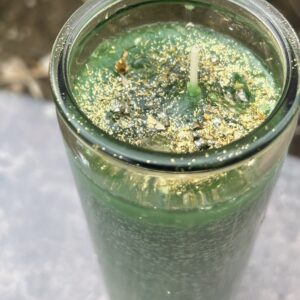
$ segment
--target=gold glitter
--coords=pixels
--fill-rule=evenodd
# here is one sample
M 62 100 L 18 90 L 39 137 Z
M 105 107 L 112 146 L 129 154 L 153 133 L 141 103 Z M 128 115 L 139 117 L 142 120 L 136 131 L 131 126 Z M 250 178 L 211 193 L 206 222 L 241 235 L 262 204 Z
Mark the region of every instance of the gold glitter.
M 199 26 L 189 26 L 173 23 L 152 25 L 136 29 L 106 42 L 106 52 L 99 46 L 77 76 L 74 85 L 74 91 L 79 107 L 94 124 L 117 139 L 144 148 L 166 152 L 189 153 L 222 147 L 241 138 L 263 123 L 273 110 L 279 98 L 280 90 L 276 85 L 273 77 L 253 53 L 232 39 Z M 199 86 L 202 92 L 196 97 L 190 97 L 186 90 L 189 74 L 189 58 L 191 47 L 198 46 L 200 50 L 199 65 Z M 124 40 L 127 46 L 123 48 Z

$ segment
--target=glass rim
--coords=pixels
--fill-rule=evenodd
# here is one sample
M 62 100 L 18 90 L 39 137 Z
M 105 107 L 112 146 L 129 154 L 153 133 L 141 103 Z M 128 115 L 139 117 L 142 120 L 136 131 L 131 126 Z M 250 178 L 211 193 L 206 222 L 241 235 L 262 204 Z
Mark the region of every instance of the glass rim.
M 276 108 L 263 124 L 255 129 L 239 140 L 222 147 L 205 151 L 182 154 L 149 150 L 122 142 L 110 136 L 94 125 L 80 110 L 77 106 L 69 85 L 68 72 L 68 63 L 72 46 L 84 28 L 101 12 L 112 5 L 123 2 L 123 0 L 114 1 L 110 0 L 102 1 L 92 0 L 85 3 L 70 17 L 61 30 L 54 44 L 51 56 L 50 67 L 50 77 L 51 87 L 58 113 L 74 134 L 96 151 L 107 154 L 113 158 L 137 166 L 149 169 L 163 171 L 193 171 L 204 172 L 231 166 L 253 156 L 264 149 L 283 132 L 297 113 L 300 105 L 299 70 L 298 64 L 300 60 L 300 49 L 298 37 L 288 22 L 275 8 L 265 1 L 253 1 L 246 3 L 242 0 L 227 0 L 231 3 L 245 10 L 263 24 L 272 35 L 280 47 L 284 58 L 285 78 L 281 97 Z M 182 1 L 144 0 L 138 0 L 138 4 L 157 3 L 182 3 Z M 70 107 L 80 115 L 80 119 L 70 117 Z M 198 4 L 208 0 L 190 0 L 184 2 Z

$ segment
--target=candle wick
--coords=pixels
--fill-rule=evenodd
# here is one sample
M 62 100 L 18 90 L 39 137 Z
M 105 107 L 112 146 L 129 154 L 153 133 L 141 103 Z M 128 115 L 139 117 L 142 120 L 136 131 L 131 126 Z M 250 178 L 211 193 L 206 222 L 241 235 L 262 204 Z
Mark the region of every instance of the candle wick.
M 195 97 L 200 95 L 201 94 L 201 90 L 198 84 L 198 79 L 199 59 L 199 48 L 195 46 L 193 46 L 191 50 L 190 57 L 190 80 L 187 85 L 187 89 L 190 96 Z
M 191 50 L 190 57 L 190 83 L 194 85 L 198 85 L 198 74 L 199 56 L 199 50 L 197 47 L 193 46 Z

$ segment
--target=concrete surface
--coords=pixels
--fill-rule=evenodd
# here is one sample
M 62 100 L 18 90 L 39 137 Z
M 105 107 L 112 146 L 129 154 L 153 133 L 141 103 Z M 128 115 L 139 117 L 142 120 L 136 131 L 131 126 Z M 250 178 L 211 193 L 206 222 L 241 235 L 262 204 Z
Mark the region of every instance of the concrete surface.
M 95 256 L 91 244 L 86 225 L 64 151 L 56 120 L 53 104 L 35 101 L 29 98 L 0 91 L 0 300 L 103 300 L 107 299 L 104 293 Z M 265 221 L 262 226 L 256 245 L 237 296 L 237 300 L 300 300 L 300 211 L 300 159 L 288 157 L 273 195 Z

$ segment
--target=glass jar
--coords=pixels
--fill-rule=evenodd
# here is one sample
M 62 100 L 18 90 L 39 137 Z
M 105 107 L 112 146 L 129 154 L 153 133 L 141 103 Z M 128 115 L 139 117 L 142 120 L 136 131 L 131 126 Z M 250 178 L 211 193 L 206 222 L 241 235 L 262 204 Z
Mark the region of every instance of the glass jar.
M 120 1 L 92 1 L 84 4 L 65 24 L 56 41 L 53 49 L 50 70 L 51 83 L 57 110 L 58 118 L 70 162 L 102 270 L 108 293 L 112 300 L 161 300 L 165 299 L 182 300 L 204 299 L 209 300 L 230 299 L 248 259 L 259 226 L 263 219 L 270 194 L 285 156 L 295 128 L 299 107 L 299 45 L 296 35 L 287 22 L 272 6 L 262 1 L 223 0 L 163 1 L 130 0 Z M 135 147 L 117 140 L 95 127 L 77 107 L 73 94 L 73 82 L 79 69 L 97 46 L 106 38 L 144 24 L 173 21 L 200 24 L 230 36 L 241 42 L 257 54 L 272 72 L 282 89 L 281 99 L 270 117 L 258 128 L 243 138 L 222 148 L 189 154 L 176 154 L 151 151 Z

